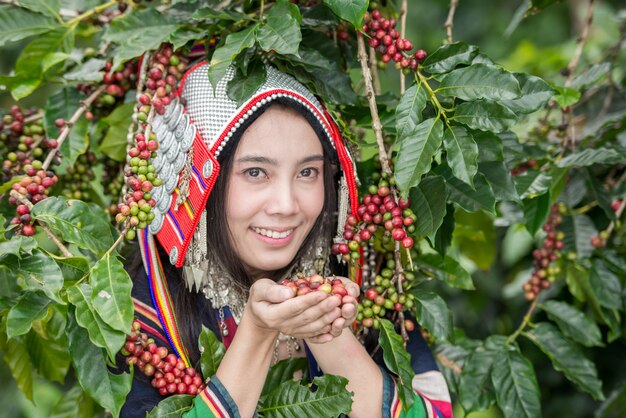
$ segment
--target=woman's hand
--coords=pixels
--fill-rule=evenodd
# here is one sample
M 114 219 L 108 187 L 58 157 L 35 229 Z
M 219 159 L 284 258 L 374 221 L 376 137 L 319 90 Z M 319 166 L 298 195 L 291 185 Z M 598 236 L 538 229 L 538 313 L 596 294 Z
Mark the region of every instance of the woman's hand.
M 354 282 L 344 277 L 334 277 L 342 281 L 348 293 L 348 295 L 342 297 L 341 304 L 341 316 L 332 323 L 330 333 L 334 337 L 338 337 L 342 332 L 344 328 L 351 326 L 355 320 L 358 313 L 358 303 L 357 299 L 360 293 L 360 287 Z M 313 343 L 318 341 L 312 340 Z
M 246 311 L 249 315 L 252 323 L 258 328 L 280 332 L 298 338 L 312 338 L 317 342 L 326 342 L 332 340 L 333 336 L 332 331 L 335 322 L 343 318 L 344 309 L 339 307 L 342 301 L 338 297 L 329 295 L 320 291 L 315 291 L 302 296 L 294 297 L 292 290 L 267 279 L 259 279 L 251 286 Z M 356 318 L 356 301 L 353 307 L 346 310 L 346 315 L 351 316 L 352 309 Z M 351 296 L 343 296 L 350 301 Z M 352 305 L 352 301 L 347 304 Z

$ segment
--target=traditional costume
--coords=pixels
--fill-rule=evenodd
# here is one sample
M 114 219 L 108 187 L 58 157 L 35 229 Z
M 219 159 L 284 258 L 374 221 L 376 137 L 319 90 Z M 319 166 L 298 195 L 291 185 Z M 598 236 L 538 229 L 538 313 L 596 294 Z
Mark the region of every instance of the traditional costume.
M 268 65 L 266 82 L 244 103 L 238 104 L 227 96 L 227 84 L 235 72 L 231 68 L 214 88 L 208 80 L 208 64 L 203 62 L 194 66 L 183 76 L 178 91 L 178 98 L 169 104 L 162 115 L 156 115 L 152 123 L 159 142 L 158 154 L 153 163 L 163 183 L 153 191 L 155 216 L 149 227 L 139 231 L 138 238 L 144 267 L 134 278 L 133 295 L 136 315 L 144 332 L 154 338 L 158 345 L 165 345 L 184 361 L 187 366 L 192 366 L 179 329 L 181 325 L 175 314 L 174 301 L 178 292 L 201 292 L 206 298 L 198 298 L 197 314 L 228 348 L 234 335 L 247 298 L 246 289 L 240 289 L 221 269 L 211 250 L 220 243 L 208 242 L 206 207 L 208 198 L 220 172 L 220 156 L 226 152 L 234 152 L 228 142 L 240 135 L 270 105 L 277 102 L 296 110 L 306 118 L 317 133 L 326 151 L 339 165 L 337 229 L 328 233 L 328 242 L 320 243 L 297 264 L 297 269 L 307 275 L 315 272 L 329 275 L 331 271 L 329 251 L 333 233 L 336 239 L 341 239 L 346 217 L 349 213 L 355 214 L 358 202 L 355 166 L 346 148 L 336 124 L 319 100 L 294 78 Z M 413 382 L 416 401 L 407 414 L 403 412 L 394 378 L 385 368 L 380 350 L 375 358 L 383 371 L 383 417 L 451 417 L 451 404 L 446 384 L 433 359 L 429 349 L 418 331 L 410 332 L 407 346 L 416 375 Z M 239 417 L 238 408 L 216 376 L 205 376 L 207 387 L 196 397 L 192 410 L 186 413 L 185 417 Z M 122 410 L 121 417 L 144 417 L 163 397 L 150 384 L 147 377 L 136 371 L 132 389 Z M 314 357 L 307 351 L 311 377 L 321 374 Z M 172 280 L 166 272 L 181 267 L 184 283 Z

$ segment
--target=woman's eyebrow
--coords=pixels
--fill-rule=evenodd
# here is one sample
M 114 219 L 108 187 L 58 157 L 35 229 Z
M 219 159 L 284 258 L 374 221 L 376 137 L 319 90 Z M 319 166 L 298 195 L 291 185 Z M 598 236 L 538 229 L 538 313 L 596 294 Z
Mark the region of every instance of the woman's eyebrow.
M 247 155 L 241 157 L 236 160 L 236 163 L 240 164 L 243 163 L 257 163 L 273 165 L 277 165 L 279 164 L 278 160 L 271 158 L 263 156 L 257 155 Z M 302 164 L 317 161 L 323 161 L 323 154 L 316 154 L 305 157 L 297 163 Z

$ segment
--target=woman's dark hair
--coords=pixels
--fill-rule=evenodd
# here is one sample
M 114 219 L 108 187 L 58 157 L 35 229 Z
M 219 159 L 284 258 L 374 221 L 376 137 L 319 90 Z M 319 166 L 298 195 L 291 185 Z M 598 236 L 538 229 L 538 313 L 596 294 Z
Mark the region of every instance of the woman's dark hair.
M 283 100 L 279 102 L 273 102 L 254 113 L 230 140 L 220 157 L 220 172 L 207 203 L 207 239 L 209 243 L 219 243 L 219 245 L 210 245 L 214 260 L 220 260 L 225 271 L 242 289 L 249 289 L 254 280 L 247 271 L 233 248 L 226 218 L 226 189 L 236 148 L 244 131 L 270 106 L 278 106 L 296 111 L 307 119 L 321 140 L 326 135 L 309 111 L 294 101 Z M 324 150 L 324 204 L 320 215 L 290 265 L 270 273 L 270 278 L 278 280 L 290 271 L 295 263 L 317 242 L 320 235 L 327 240 L 326 244 L 330 249 L 332 234 L 336 227 L 337 189 L 339 171 L 337 163 L 331 159 L 330 145 L 325 138 L 322 142 Z M 209 301 L 205 299 L 203 294 L 187 291 L 183 282 L 181 270 L 172 268 L 165 271 L 169 281 L 175 280 L 178 284 L 176 292 L 172 294 L 181 337 L 189 352 L 192 361 L 195 365 L 201 356 L 197 348 L 202 316 L 198 311 L 198 306 L 208 307 Z

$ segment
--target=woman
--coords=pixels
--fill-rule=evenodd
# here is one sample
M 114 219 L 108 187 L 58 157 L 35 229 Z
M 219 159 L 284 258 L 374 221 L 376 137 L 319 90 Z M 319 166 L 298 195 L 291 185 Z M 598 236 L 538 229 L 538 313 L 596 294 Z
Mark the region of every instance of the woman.
M 348 389 L 354 392 L 351 417 L 397 416 L 400 408 L 393 377 L 376 363 L 348 328 L 357 316 L 358 285 L 342 278 L 349 293 L 341 299 L 318 291 L 294 298 L 290 289 L 275 282 L 296 273 L 330 275 L 341 267 L 328 256 L 333 237 L 340 237 L 347 212 L 356 213 L 356 182 L 354 168 L 334 122 L 319 102 L 307 89 L 289 76 L 267 66 L 267 82 L 240 107 L 226 96 L 226 85 L 234 73 L 230 70 L 214 89 L 207 79 L 207 65 L 201 62 L 184 76 L 179 89 L 180 100 L 169 105 L 164 114 L 154 118 L 153 125 L 161 146 L 154 164 L 164 184 L 155 190 L 155 220 L 139 237 L 144 269 L 137 274 L 134 288 L 135 310 L 144 331 L 173 350 L 189 366 L 195 366 L 200 356 L 196 344 L 202 323 L 212 329 L 228 348 L 216 374 L 212 376 L 186 416 L 253 416 L 271 363 L 290 357 L 308 355 L 311 370 L 344 376 L 349 380 Z M 163 398 L 138 372 L 121 416 L 143 416 Z M 449 414 L 449 397 L 440 374 L 429 380 L 438 386 L 423 388 L 434 397 L 421 396 L 412 409 L 413 416 L 426 416 L 438 406 L 443 417 Z M 415 355 L 425 350 L 424 342 L 415 334 Z M 436 369 L 429 353 L 425 353 L 427 368 Z

